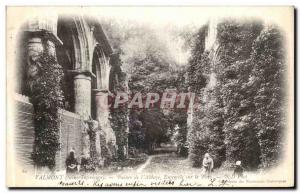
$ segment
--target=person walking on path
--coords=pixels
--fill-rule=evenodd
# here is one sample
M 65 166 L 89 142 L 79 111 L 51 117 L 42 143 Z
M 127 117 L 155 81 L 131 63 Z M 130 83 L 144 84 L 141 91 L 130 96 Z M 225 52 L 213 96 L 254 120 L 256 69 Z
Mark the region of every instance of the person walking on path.
M 241 164 L 241 161 L 237 161 L 235 165 L 234 174 L 233 172 L 233 177 L 239 177 L 237 178 L 243 177 L 244 169 Z
M 210 153 L 206 153 L 204 156 L 203 163 L 202 162 L 203 167 L 203 171 L 205 176 L 207 175 L 207 177 L 210 177 L 212 170 L 214 166 L 213 160 L 209 154 Z

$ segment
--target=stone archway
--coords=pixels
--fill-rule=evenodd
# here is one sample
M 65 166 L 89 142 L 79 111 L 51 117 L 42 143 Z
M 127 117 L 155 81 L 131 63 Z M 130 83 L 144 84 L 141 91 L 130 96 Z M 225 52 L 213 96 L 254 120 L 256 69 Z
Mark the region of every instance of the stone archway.
M 92 71 L 95 76 L 92 80 L 92 96 L 91 114 L 93 119 L 100 121 L 101 117 L 101 116 L 104 112 L 109 111 L 108 106 L 109 84 L 109 79 L 110 71 L 111 67 L 109 63 L 109 57 L 106 56 L 102 49 L 99 45 L 97 45 L 94 50 L 92 62 Z
M 64 45 L 57 47 L 57 54 L 58 62 L 63 66 L 65 74 L 64 91 L 67 103 L 66 105 L 66 109 L 81 115 L 84 119 L 88 119 L 90 115 L 90 110 L 91 100 L 90 96 L 91 90 L 91 81 L 92 73 L 88 70 L 88 53 L 86 35 L 82 27 L 83 23 L 82 19 L 75 17 L 76 18 L 68 17 L 59 17 L 57 25 L 57 34 Z
M 57 28 L 57 36 L 59 37 L 63 44 L 56 48 L 56 53 L 59 64 L 63 67 L 65 76 L 64 78 L 63 87 L 66 102 L 65 105 L 65 109 L 81 116 L 81 119 L 88 120 L 90 115 L 91 95 L 91 81 L 92 73 L 87 70 L 87 66 L 88 60 L 86 35 L 82 27 L 83 20 L 79 17 L 65 17 L 61 16 L 63 17 L 58 17 Z M 80 150 L 76 156 L 80 156 L 81 153 L 87 157 L 91 156 L 90 155 L 90 137 L 88 133 L 88 129 L 89 127 L 87 123 L 84 123 L 80 126 L 72 128 L 82 134 L 81 139 L 82 143 L 81 147 L 76 147 Z M 66 143 L 64 140 L 62 143 Z M 74 131 L 68 131 L 71 132 L 76 132 Z
M 110 59 L 99 45 L 97 45 L 94 50 L 92 64 L 92 71 L 95 76 L 92 80 L 92 101 L 91 110 L 92 118 L 98 121 L 100 129 L 96 133 L 96 143 L 95 141 L 97 153 L 99 156 L 101 153 L 101 149 L 105 149 L 110 152 L 111 157 L 113 153 L 109 149 L 108 143 L 113 145 L 111 146 L 115 146 L 116 140 L 115 134 L 111 127 L 110 118 L 109 97 L 110 93 L 109 86 L 109 80 L 111 68 Z
M 69 111 L 74 112 L 75 110 L 75 103 L 74 82 L 73 77 L 70 71 L 76 69 L 76 60 L 78 60 L 78 56 L 76 56 L 76 50 L 80 49 L 80 46 L 78 42 L 78 34 L 75 32 L 77 31 L 75 25 L 74 27 L 74 22 L 70 23 L 65 20 L 61 19 L 58 20 L 57 30 L 57 34 L 60 39 L 63 43 L 63 45 L 57 47 L 57 52 L 56 50 L 58 63 L 63 67 L 64 71 L 63 89 L 65 98 L 65 109 Z

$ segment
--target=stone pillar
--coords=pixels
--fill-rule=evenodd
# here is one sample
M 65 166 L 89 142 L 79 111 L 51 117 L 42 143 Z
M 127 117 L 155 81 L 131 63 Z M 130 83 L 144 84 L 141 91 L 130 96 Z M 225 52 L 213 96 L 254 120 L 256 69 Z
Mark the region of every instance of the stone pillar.
M 82 116 L 84 120 L 88 120 L 91 113 L 91 77 L 85 74 L 81 73 L 80 73 L 74 76 L 74 86 L 75 102 L 75 106 L 74 108 L 76 113 Z
M 90 157 L 90 138 L 87 132 L 87 131 L 89 128 L 88 129 L 88 124 L 84 123 L 85 124 L 84 127 L 85 127 L 82 133 L 82 155 L 83 153 L 84 157 L 88 157 L 86 158 Z
M 29 57 L 34 60 L 38 58 L 39 55 L 43 53 L 44 49 L 43 43 L 42 42 L 42 38 L 40 37 L 30 37 L 28 40 L 27 46 L 28 52 L 28 57 Z
M 50 56 L 56 57 L 56 51 L 55 49 L 56 45 L 60 45 L 61 43 L 60 41 L 52 32 L 48 31 L 27 31 L 23 34 L 26 36 L 27 40 L 27 59 L 26 75 L 30 89 L 32 85 L 32 81 L 35 80 L 36 76 L 39 71 L 41 66 L 40 67 L 41 64 L 37 62 L 37 61 L 41 55 L 45 52 Z
M 26 69 L 27 83 L 28 84 L 30 89 L 32 89 L 32 85 L 40 69 L 40 64 L 37 63 L 37 61 L 40 55 L 43 53 L 44 49 L 43 43 L 41 37 L 31 37 L 28 39 L 27 46 L 27 68 L 24 69 Z
M 89 131 L 88 131 L 90 138 L 90 157 L 95 161 L 100 159 L 101 157 L 101 149 L 99 149 L 100 143 L 99 128 L 99 123 L 97 121 L 93 120 L 88 120 L 90 121 L 85 121 L 88 123 L 89 127 Z
M 91 100 L 91 77 L 87 75 L 82 73 L 79 73 L 74 76 L 74 93 L 75 103 L 74 107 L 75 113 L 76 113 L 82 116 L 83 120 L 88 120 L 91 113 L 90 114 Z M 82 147 L 82 154 L 87 157 L 91 156 L 90 152 L 90 148 L 91 144 L 90 137 L 87 131 L 88 131 L 89 127 L 87 123 L 84 123 L 86 128 L 82 133 L 83 146 Z
M 107 142 L 112 141 L 115 145 L 115 136 L 114 132 L 111 127 L 111 125 L 109 119 L 109 103 L 108 105 L 109 92 L 106 90 L 93 90 L 94 94 L 94 98 L 96 107 L 96 119 L 99 123 L 101 129 L 105 132 L 106 136 L 106 143 L 109 143 Z
M 56 35 L 57 23 L 57 15 L 54 13 L 47 13 L 47 16 L 34 18 L 25 23 L 22 28 L 24 37 L 27 39 L 27 75 L 29 78 L 33 78 L 38 70 L 38 66 L 36 66 L 35 62 L 41 54 L 45 51 L 50 55 L 56 57 L 55 50 L 55 45 L 59 45 L 62 43 Z
M 100 130 L 99 130 L 97 131 L 96 132 L 96 136 L 95 143 L 96 149 L 96 153 L 99 159 L 101 158 L 101 152 L 100 137 Z

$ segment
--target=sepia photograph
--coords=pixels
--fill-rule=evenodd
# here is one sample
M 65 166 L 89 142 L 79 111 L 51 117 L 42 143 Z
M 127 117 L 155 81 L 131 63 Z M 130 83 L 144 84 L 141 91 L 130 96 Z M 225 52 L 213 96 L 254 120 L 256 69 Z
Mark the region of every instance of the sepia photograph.
M 295 11 L 293 6 L 206 7 L 202 6 L 141 6 L 137 7 L 115 6 L 69 6 L 7 6 L 6 11 L 6 96 L 7 100 L 6 151 L 6 179 L 8 187 L 99 188 L 265 188 L 293 188 L 295 184 L 294 71 L 294 19 Z

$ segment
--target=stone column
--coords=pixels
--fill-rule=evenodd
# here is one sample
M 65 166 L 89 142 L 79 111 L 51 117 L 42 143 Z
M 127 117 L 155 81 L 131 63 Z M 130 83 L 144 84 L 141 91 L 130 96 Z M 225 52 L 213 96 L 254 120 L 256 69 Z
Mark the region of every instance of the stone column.
M 89 120 L 91 103 L 91 77 L 88 75 L 83 73 L 79 73 L 74 76 L 74 93 L 75 103 L 74 107 L 75 113 L 76 113 L 82 116 L 83 120 Z M 89 127 L 87 123 L 84 123 L 86 128 L 88 128 L 83 130 L 82 135 L 83 144 L 82 149 L 82 154 L 87 157 L 91 156 L 90 152 L 90 148 L 91 144 L 90 137 L 87 131 Z
M 82 133 L 82 155 L 83 153 L 84 157 L 88 157 L 86 158 L 90 157 L 90 138 L 87 132 L 87 131 L 89 128 L 88 129 L 88 124 L 86 123 L 84 123 L 84 127 Z
M 81 73 L 80 73 L 74 76 L 74 88 L 75 102 L 75 106 L 74 108 L 76 113 L 82 116 L 84 120 L 88 120 L 91 113 L 91 77 L 88 75 Z
M 97 130 L 96 133 L 95 145 L 96 147 L 96 153 L 98 157 L 98 159 L 101 159 L 101 152 L 100 137 L 100 130 Z
M 50 65 L 48 64 L 43 64 L 38 61 L 42 54 L 46 54 L 55 58 L 56 58 L 56 45 L 61 45 L 61 42 L 55 35 L 52 31 L 46 30 L 38 26 L 39 28 L 44 30 L 35 29 L 31 28 L 24 30 L 23 35 L 24 35 L 24 39 L 26 39 L 26 65 L 24 64 L 26 71 L 27 80 L 26 82 L 30 88 L 30 92 L 33 92 L 32 91 L 34 84 L 33 84 L 36 80 L 38 73 L 42 71 L 41 70 L 42 65 Z M 61 168 L 65 167 L 60 163 L 64 163 L 64 159 L 62 162 L 63 157 L 61 153 L 57 153 L 59 154 L 56 154 L 56 168 Z M 59 140 L 61 143 L 62 138 L 63 137 L 59 136 Z
M 45 51 L 50 55 L 56 57 L 55 50 L 55 45 L 59 45 L 62 43 L 56 35 L 57 23 L 57 15 L 54 13 L 49 13 L 42 17 L 37 17 L 28 21 L 24 24 L 22 28 L 24 37 L 27 39 L 27 64 L 28 62 L 27 71 L 27 75 L 29 79 L 36 75 L 38 68 L 37 64 L 35 62 L 41 54 Z
M 52 32 L 48 31 L 25 31 L 24 34 L 27 39 L 27 61 L 26 74 L 28 83 L 31 88 L 32 84 L 32 81 L 34 81 L 38 72 L 39 72 L 41 65 L 40 67 L 41 64 L 37 62 L 37 61 L 41 55 L 45 52 L 50 56 L 56 57 L 56 51 L 55 49 L 56 45 L 60 45 L 62 43 L 61 42 Z
M 32 89 L 32 85 L 40 69 L 40 65 L 37 61 L 40 55 L 43 53 L 44 49 L 43 43 L 41 37 L 31 37 L 28 39 L 27 46 L 27 69 L 26 67 L 27 84 L 28 84 L 30 89 Z
M 42 42 L 42 38 L 40 37 L 30 37 L 28 40 L 27 46 L 28 52 L 28 57 L 31 57 L 32 60 L 37 59 L 39 55 L 43 53 L 44 49 L 44 47 Z
M 96 108 L 96 119 L 99 123 L 101 129 L 105 132 L 106 136 L 106 143 L 110 141 L 116 142 L 115 141 L 115 136 L 114 132 L 111 127 L 109 119 L 109 104 L 108 97 L 109 99 L 109 94 L 108 90 L 98 90 L 94 89 L 93 92 Z

